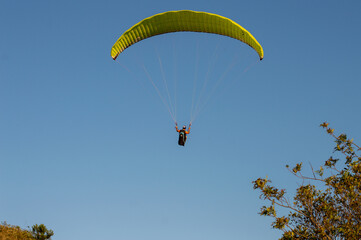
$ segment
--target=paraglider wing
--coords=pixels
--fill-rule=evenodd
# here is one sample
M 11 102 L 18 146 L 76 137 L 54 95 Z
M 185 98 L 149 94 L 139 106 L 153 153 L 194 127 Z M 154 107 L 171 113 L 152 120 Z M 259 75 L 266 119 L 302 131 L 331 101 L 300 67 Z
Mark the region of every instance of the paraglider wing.
M 262 61 L 264 55 L 262 46 L 258 42 L 247 30 L 235 22 L 225 17 L 211 13 L 186 10 L 181 10 L 179 11 L 170 11 L 154 15 L 143 20 L 132 27 L 123 34 L 112 47 L 111 51 L 111 55 L 114 60 L 128 47 L 144 39 L 154 36 L 167 33 L 184 31 L 197 32 L 212 33 L 227 36 L 241 41 L 247 44 L 257 52 Z

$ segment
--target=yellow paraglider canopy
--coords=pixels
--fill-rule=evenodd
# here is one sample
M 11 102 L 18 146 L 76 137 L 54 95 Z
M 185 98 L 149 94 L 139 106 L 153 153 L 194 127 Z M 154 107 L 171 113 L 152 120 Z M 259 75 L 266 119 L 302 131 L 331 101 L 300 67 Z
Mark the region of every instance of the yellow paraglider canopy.
M 154 15 L 141 21 L 122 34 L 113 46 L 111 50 L 111 55 L 114 60 L 128 47 L 144 39 L 154 36 L 167 33 L 184 31 L 197 32 L 212 33 L 227 36 L 241 41 L 247 44 L 257 52 L 261 61 L 264 55 L 262 46 L 258 42 L 247 30 L 235 22 L 225 17 L 215 14 L 204 12 L 200 12 L 188 10 L 181 10 L 179 11 L 170 11 Z

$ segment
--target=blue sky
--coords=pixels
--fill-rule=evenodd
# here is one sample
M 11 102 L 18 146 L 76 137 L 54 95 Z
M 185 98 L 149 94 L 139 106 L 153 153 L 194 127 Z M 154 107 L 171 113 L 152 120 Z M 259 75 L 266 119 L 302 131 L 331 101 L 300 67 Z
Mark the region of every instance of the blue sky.
M 55 232 L 54 240 L 103 239 L 157 240 L 198 239 L 277 239 L 281 234 L 270 227 L 271 219 L 258 216 L 259 208 L 264 204 L 252 188 L 252 181 L 260 177 L 269 176 L 276 185 L 292 190 L 300 183 L 283 166 L 302 161 L 317 167 L 332 154 L 332 140 L 317 126 L 327 120 L 339 133 L 344 132 L 361 142 L 361 94 L 360 71 L 361 62 L 360 1 L 354 1 L 186 1 L 35 1 L 1 1 L 0 14 L 0 179 L 2 186 L 0 201 L 1 220 L 24 227 L 38 223 L 44 223 Z M 142 19 L 160 12 L 187 9 L 216 13 L 232 19 L 250 31 L 264 47 L 265 59 L 258 63 L 256 54 L 235 40 L 223 37 L 184 33 L 157 37 L 143 41 L 126 50 L 115 63 L 110 56 L 110 48 L 122 33 Z M 142 70 L 142 63 L 151 71 L 154 81 L 161 79 L 156 55 L 160 55 L 168 78 L 176 77 L 181 86 L 177 88 L 178 124 L 186 123 L 192 88 L 194 49 L 199 49 L 199 72 L 209 70 L 210 53 L 219 52 L 211 75 L 221 74 L 229 64 L 225 61 L 239 55 L 244 63 L 229 73 L 217 92 L 197 118 L 185 148 L 177 146 L 177 136 L 170 116 Z M 172 60 L 176 59 L 176 71 L 172 70 Z M 177 55 L 170 54 L 168 49 L 176 49 Z M 130 68 L 131 72 L 126 71 L 122 66 Z

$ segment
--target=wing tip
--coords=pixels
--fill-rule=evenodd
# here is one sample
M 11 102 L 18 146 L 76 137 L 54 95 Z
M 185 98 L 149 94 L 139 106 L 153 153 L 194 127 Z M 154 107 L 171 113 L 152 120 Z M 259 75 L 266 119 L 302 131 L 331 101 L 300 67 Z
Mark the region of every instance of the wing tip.
M 116 60 L 117 56 L 118 58 L 119 53 L 118 53 L 115 55 L 114 56 L 111 52 L 111 56 L 113 60 Z

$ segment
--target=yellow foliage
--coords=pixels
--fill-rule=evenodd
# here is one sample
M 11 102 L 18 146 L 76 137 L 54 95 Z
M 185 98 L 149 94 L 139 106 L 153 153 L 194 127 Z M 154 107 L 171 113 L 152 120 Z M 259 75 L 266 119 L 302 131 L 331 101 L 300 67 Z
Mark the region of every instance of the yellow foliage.
M 14 226 L 10 225 L 5 222 L 1 224 L 0 225 L 0 240 L 34 240 L 31 233 L 29 231 L 21 229 L 19 226 Z

